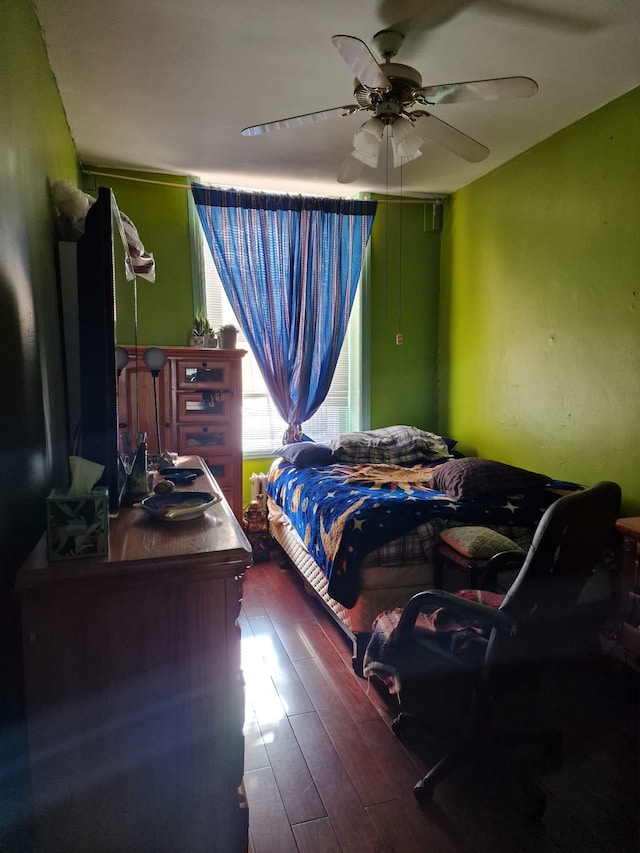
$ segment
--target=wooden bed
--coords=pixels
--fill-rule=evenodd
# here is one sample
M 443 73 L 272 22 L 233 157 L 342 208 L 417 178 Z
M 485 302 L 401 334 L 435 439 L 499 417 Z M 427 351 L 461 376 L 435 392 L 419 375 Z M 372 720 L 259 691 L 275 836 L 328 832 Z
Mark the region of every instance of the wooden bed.
M 541 484 L 549 485 L 548 478 L 531 473 L 537 479 L 535 488 L 489 500 L 457 500 L 434 487 L 433 478 L 444 473 L 446 463 L 454 462 L 448 450 L 438 446 L 431 459 L 421 457 L 417 464 L 409 453 L 409 463 L 379 462 L 380 454 L 372 453 L 373 462 L 342 461 L 336 454 L 339 442 L 332 446 L 319 445 L 298 450 L 309 450 L 320 464 L 303 463 L 286 448 L 279 449 L 292 458 L 276 457 L 269 471 L 266 489 L 270 534 L 283 551 L 283 562 L 293 567 L 303 578 L 307 590 L 315 594 L 353 643 L 354 670 L 360 674 L 364 650 L 369 639 L 373 620 L 380 612 L 404 605 L 413 594 L 434 585 L 435 549 L 442 529 L 479 523 L 509 537 L 523 548 L 527 548 L 540 515 L 553 497 L 543 497 Z M 380 532 L 380 513 L 391 513 L 385 502 L 396 505 L 392 509 L 401 513 L 420 507 L 415 519 L 403 520 L 392 537 L 391 531 Z M 374 504 L 373 517 L 364 513 L 368 502 Z M 499 474 L 522 471 L 505 465 Z M 341 527 L 340 539 L 333 536 L 335 526 Z M 386 430 L 355 434 L 376 436 Z M 351 529 L 358 538 L 354 545 L 349 538 Z

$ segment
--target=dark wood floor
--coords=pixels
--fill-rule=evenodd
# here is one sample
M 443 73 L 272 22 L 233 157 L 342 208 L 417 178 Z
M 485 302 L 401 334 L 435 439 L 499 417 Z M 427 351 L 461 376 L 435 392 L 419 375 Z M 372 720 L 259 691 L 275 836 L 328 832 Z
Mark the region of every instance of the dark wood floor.
M 246 573 L 241 621 L 246 692 L 246 761 L 245 784 L 250 812 L 250 840 L 254 853 L 327 853 L 331 851 L 419 853 L 423 851 L 478 853 L 579 851 L 583 853 L 637 853 L 639 848 L 637 781 L 637 674 L 610 660 L 592 658 L 555 674 L 555 688 L 544 708 L 565 731 L 563 767 L 540 777 L 549 799 L 542 823 L 528 817 L 526 798 L 505 772 L 486 765 L 467 766 L 440 784 L 430 805 L 421 808 L 413 798 L 412 787 L 442 750 L 442 743 L 420 739 L 420 755 L 405 748 L 389 729 L 394 712 L 376 690 L 352 673 L 349 645 L 329 615 L 302 588 L 299 577 L 271 563 L 259 563 Z

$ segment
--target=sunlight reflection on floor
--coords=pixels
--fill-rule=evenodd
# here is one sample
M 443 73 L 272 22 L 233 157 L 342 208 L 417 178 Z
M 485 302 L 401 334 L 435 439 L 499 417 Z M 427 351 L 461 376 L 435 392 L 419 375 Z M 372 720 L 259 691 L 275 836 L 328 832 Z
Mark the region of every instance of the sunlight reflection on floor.
M 247 720 L 254 711 L 259 724 L 263 729 L 267 726 L 277 724 L 286 714 L 286 709 L 274 688 L 269 675 L 278 669 L 278 661 L 271 638 L 265 635 L 257 635 L 243 638 L 241 642 L 241 663 L 245 681 L 246 713 Z M 265 735 L 265 742 L 269 735 Z

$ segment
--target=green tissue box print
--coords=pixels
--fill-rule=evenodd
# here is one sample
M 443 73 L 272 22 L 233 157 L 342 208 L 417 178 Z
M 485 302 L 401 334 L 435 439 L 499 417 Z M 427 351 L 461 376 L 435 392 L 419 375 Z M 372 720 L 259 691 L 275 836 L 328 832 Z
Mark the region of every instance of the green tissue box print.
M 69 495 L 65 490 L 53 490 L 47 499 L 48 553 L 50 560 L 106 555 L 108 551 L 108 489 L 97 487 L 91 493 L 84 495 Z

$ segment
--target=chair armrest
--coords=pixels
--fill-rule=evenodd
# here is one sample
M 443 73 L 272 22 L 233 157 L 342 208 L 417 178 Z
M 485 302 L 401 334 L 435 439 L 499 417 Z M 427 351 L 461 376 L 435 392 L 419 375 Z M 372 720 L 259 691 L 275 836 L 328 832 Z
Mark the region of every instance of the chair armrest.
M 501 571 L 507 569 L 511 569 L 520 568 L 524 563 L 526 556 L 526 552 L 514 551 L 504 551 L 496 554 L 491 557 L 486 567 L 492 567 L 495 565 L 497 571 Z
M 396 637 L 398 641 L 411 634 L 418 615 L 423 607 L 430 605 L 434 607 L 444 606 L 449 610 L 470 618 L 481 625 L 510 633 L 514 630 L 516 623 L 513 617 L 501 610 L 466 599 L 461 598 L 452 593 L 442 590 L 429 590 L 418 593 L 412 597 L 404 608 L 396 630 Z
M 508 551 L 504 551 L 493 555 L 489 560 L 482 573 L 482 586 L 486 589 L 495 589 L 497 585 L 498 573 L 513 570 L 519 570 L 523 565 L 527 555 L 526 552 Z

